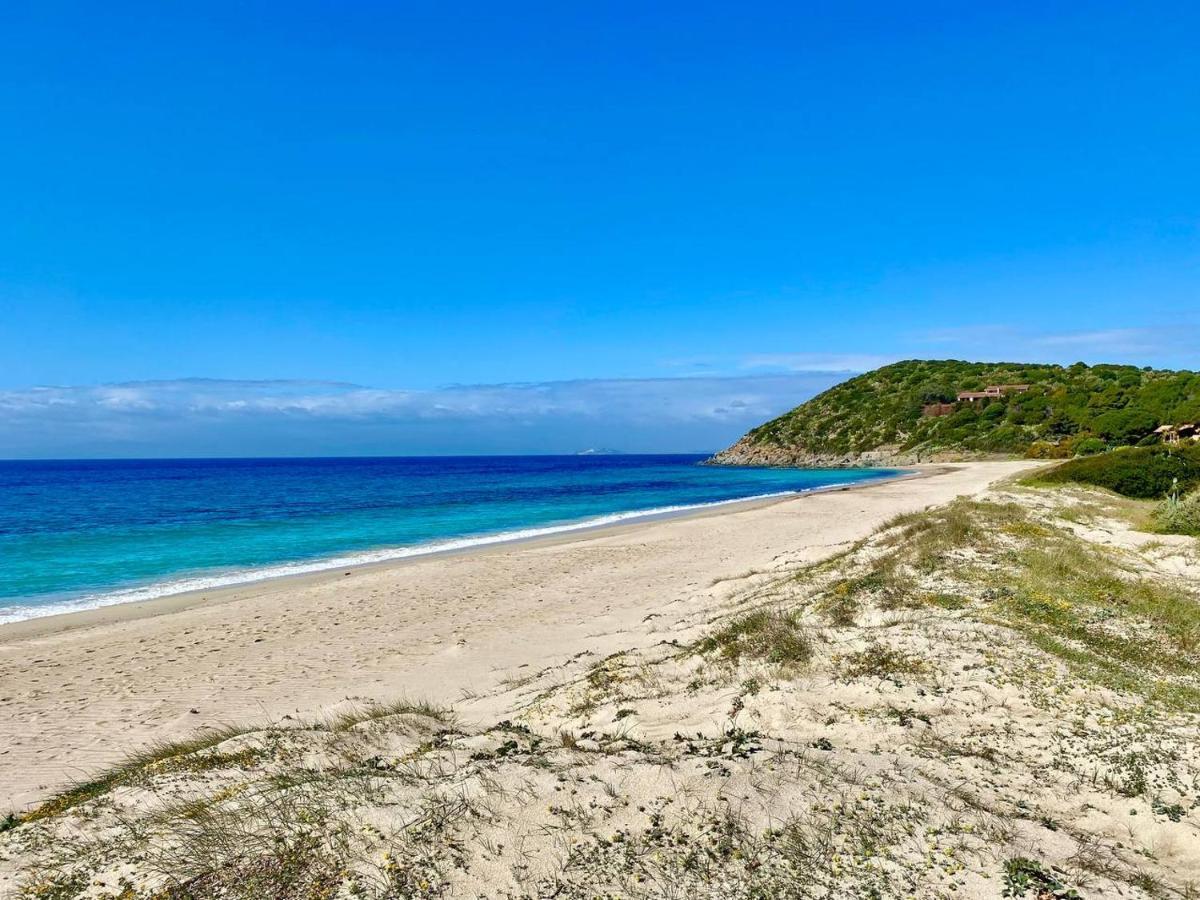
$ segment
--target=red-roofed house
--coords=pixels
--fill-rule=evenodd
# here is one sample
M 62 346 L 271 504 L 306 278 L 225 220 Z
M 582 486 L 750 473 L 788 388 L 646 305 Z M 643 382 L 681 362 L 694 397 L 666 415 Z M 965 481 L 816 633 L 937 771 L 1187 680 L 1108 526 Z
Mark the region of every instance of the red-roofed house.
M 959 391 L 956 400 L 972 402 L 977 400 L 996 399 L 1014 393 L 1022 393 L 1028 391 L 1031 386 L 1027 384 L 988 385 L 984 391 Z

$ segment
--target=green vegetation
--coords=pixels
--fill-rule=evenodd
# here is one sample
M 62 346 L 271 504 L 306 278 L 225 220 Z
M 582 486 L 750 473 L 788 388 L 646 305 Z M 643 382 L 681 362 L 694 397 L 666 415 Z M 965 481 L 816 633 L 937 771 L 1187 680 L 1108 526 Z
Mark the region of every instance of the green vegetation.
M 917 675 L 928 671 L 928 666 L 924 661 L 904 651 L 877 642 L 871 644 L 863 650 L 846 656 L 843 661 L 842 672 L 843 676 L 849 679 L 872 677 L 884 679 L 893 679 L 901 675 Z
M 1003 897 L 1024 897 L 1031 893 L 1037 897 L 1063 898 L 1067 900 L 1081 896 L 1077 890 L 1066 885 L 1056 873 L 1034 860 L 1020 857 L 1007 860 L 1004 865 L 1004 886 Z
M 1197 670 L 1197 652 L 1200 647 L 1200 605 L 1194 595 L 1150 579 L 1132 578 L 1117 567 L 1111 557 L 1060 533 L 1051 538 L 1015 551 L 1014 559 L 1020 567 L 994 580 L 992 613 L 1001 621 L 1024 633 L 1036 646 L 1058 657 L 1095 682 L 1181 708 L 1194 710 L 1200 702 L 1200 692 L 1192 680 Z
M 899 516 L 886 523 L 872 543 L 875 550 L 864 573 L 848 576 L 842 559 L 843 574 L 813 596 L 812 610 L 838 628 L 865 612 L 867 598 L 878 611 L 934 606 L 967 613 L 989 623 L 1007 627 L 1090 682 L 1175 709 L 1200 710 L 1200 687 L 1195 680 L 1200 657 L 1200 603 L 1196 594 L 1180 585 L 1132 573 L 1106 548 L 1097 548 L 1066 530 L 1035 519 L 1024 505 L 962 499 L 937 509 Z M 843 678 L 912 676 L 929 670 L 926 661 L 875 640 L 862 649 L 839 658 Z M 837 620 L 852 597 L 854 610 L 843 621 Z M 1119 511 L 1096 507 L 1097 515 L 1122 515 Z M 771 648 L 763 646 L 756 655 L 769 656 Z
M 436 705 L 423 700 L 402 699 L 388 703 L 368 703 L 360 705 L 343 712 L 320 724 L 328 730 L 338 732 L 347 731 L 369 722 L 401 715 L 418 715 L 445 722 L 453 721 L 453 711 L 449 708 Z
M 1054 483 L 1075 482 L 1103 487 L 1125 496 L 1144 499 L 1161 499 L 1174 492 L 1185 492 L 1200 485 L 1200 444 L 1188 444 L 1181 447 L 1163 446 L 1128 448 L 1095 456 L 1068 461 L 1038 476 L 1039 481 Z
M 981 621 L 1009 628 L 1087 681 L 1177 710 L 1200 710 L 1200 684 L 1195 680 L 1200 659 L 1200 603 L 1194 590 L 1132 571 L 1106 548 L 1097 548 L 1066 530 L 1035 518 L 1024 504 L 961 499 L 941 508 L 894 517 L 870 542 L 875 549 L 865 567 L 854 569 L 844 557 L 835 559 L 838 574 L 813 590 L 808 608 L 831 628 L 852 628 L 873 609 L 883 612 L 934 607 L 965 612 Z M 702 640 L 696 649 L 735 662 L 746 659 L 809 664 L 815 644 L 806 629 L 817 624 L 800 609 L 770 607 L 744 614 Z M 835 667 L 842 678 L 897 679 L 931 672 L 928 660 L 874 638 L 859 650 L 838 655 Z M 1097 515 L 1122 516 L 1121 510 L 1096 506 Z M 1187 499 L 1191 510 L 1196 511 L 1199 494 Z M 821 572 L 828 563 L 814 566 L 805 577 Z
M 1115 365 L 1069 366 L 912 360 L 899 362 L 847 380 L 789 412 L 749 432 L 744 442 L 757 451 L 777 449 L 783 454 L 850 455 L 886 447 L 905 454 L 944 451 L 1019 454 L 1059 459 L 1152 440 L 1158 425 L 1200 420 L 1200 373 L 1166 371 Z M 1029 391 L 976 402 L 956 402 L 956 393 L 1005 384 L 1029 384 Z M 924 416 L 923 407 L 934 402 L 954 405 L 948 415 Z
M 697 649 L 702 653 L 716 653 L 734 664 L 744 657 L 762 659 L 781 666 L 799 667 L 808 662 L 812 654 L 812 645 L 794 613 L 771 610 L 758 610 L 736 619 L 701 642 Z
M 1124 448 L 1092 457 L 1083 457 L 1063 463 L 1030 479 L 1031 483 L 1055 484 L 1074 483 L 1099 486 L 1131 498 L 1161 500 L 1148 524 L 1154 530 L 1164 533 L 1200 536 L 1200 444 L 1187 444 L 1180 446 L 1163 446 Z
M 1200 536 L 1200 489 L 1181 498 L 1174 493 L 1155 510 L 1154 521 L 1159 531 L 1166 533 L 1192 535 Z
M 962 593 L 982 593 L 987 602 L 979 611 L 984 619 L 1014 629 L 1043 651 L 1060 659 L 1083 679 L 1169 707 L 1191 711 L 1200 710 L 1200 690 L 1195 681 L 1200 655 L 1200 608 L 1196 594 L 1177 585 L 1132 574 L 1107 550 L 1094 547 L 1065 530 L 1038 524 L 1017 506 L 959 500 L 947 507 L 900 520 L 896 554 L 914 568 L 928 563 L 930 546 L 948 548 L 937 555 L 941 583 L 961 580 Z
M 257 746 L 245 746 L 232 751 L 216 751 L 218 746 L 246 734 L 270 735 L 276 733 L 269 728 L 223 726 L 205 730 L 186 740 L 156 742 L 129 756 L 124 762 L 93 779 L 78 784 L 56 795 L 22 817 L 9 816 L 12 822 L 44 819 L 74 808 L 121 787 L 142 784 L 154 777 L 169 773 L 194 773 L 225 769 L 251 769 L 269 755 L 267 749 Z M 426 716 L 441 721 L 451 721 L 452 712 L 427 703 L 402 700 L 387 704 L 367 704 L 314 726 L 333 732 L 347 731 L 366 722 L 406 714 Z

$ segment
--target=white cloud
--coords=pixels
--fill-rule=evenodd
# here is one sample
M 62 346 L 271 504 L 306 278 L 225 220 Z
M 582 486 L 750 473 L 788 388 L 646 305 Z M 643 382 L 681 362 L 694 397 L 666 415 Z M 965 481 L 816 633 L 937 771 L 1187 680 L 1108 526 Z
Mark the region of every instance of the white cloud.
M 1177 322 L 1152 328 L 1105 328 L 1070 331 L 1040 331 L 1014 324 L 981 324 L 953 325 L 917 332 L 910 339 L 918 344 L 941 344 L 937 351 L 941 355 L 954 355 L 961 359 L 1016 360 L 1069 363 L 1081 359 L 1087 362 L 1123 362 L 1130 365 L 1154 365 L 1166 367 L 1194 367 L 1196 339 L 1200 333 L 1193 322 Z
M 984 324 L 942 327 L 925 331 L 913 336 L 918 343 L 952 345 L 955 355 L 974 358 L 983 355 L 990 359 L 1017 358 L 1038 361 L 1073 362 L 1080 353 L 1093 362 L 1117 362 L 1171 364 L 1163 355 L 1184 355 L 1183 364 L 1187 364 L 1196 336 L 1195 326 L 1187 322 L 1179 322 L 1169 328 L 1112 328 L 1057 332 L 1039 332 L 1009 324 Z
M 1031 342 L 1039 346 L 1054 347 L 1075 347 L 1094 350 L 1103 350 L 1119 352 L 1134 352 L 1152 350 L 1156 344 L 1153 334 L 1144 329 L 1110 329 L 1106 330 L 1085 331 L 1051 334 L 1034 337 Z
M 87 386 L 48 386 L 0 392 L 0 456 L 159 455 L 244 455 L 310 453 L 567 452 L 598 444 L 630 450 L 708 450 L 723 446 L 754 425 L 784 411 L 842 379 L 838 373 L 806 372 L 732 377 L 587 380 L 486 385 L 459 385 L 426 391 L 392 390 L 321 381 L 253 381 L 190 379 Z

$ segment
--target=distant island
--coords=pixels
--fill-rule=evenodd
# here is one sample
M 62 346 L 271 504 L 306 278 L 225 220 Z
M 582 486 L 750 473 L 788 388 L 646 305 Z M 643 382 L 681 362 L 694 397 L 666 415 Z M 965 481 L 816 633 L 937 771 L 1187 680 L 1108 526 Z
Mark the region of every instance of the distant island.
M 621 455 L 622 451 L 610 448 L 590 448 L 578 451 L 575 455 L 579 456 L 602 455 Z
M 908 360 L 889 365 L 847 380 L 753 430 L 710 461 L 721 465 L 872 465 L 1011 456 L 1052 459 L 1094 454 L 1114 447 L 1193 441 L 1200 432 L 1200 374 L 1121 365 L 1058 365 L 970 362 L 954 360 Z

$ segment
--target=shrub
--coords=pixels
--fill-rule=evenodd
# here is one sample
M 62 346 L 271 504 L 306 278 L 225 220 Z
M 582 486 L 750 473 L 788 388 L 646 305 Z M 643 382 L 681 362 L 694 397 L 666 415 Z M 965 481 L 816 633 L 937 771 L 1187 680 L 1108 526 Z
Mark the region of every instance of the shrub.
M 758 610 L 736 619 L 700 642 L 697 648 L 701 653 L 717 653 L 726 660 L 736 663 L 744 657 L 760 659 L 782 666 L 803 666 L 812 656 L 812 646 L 795 613 L 776 610 Z
M 1106 488 L 1129 497 L 1153 499 L 1163 498 L 1175 490 L 1186 492 L 1200 485 L 1200 444 L 1177 449 L 1161 445 L 1156 447 L 1124 448 L 1094 456 L 1072 460 L 1055 467 L 1039 478 L 1044 481 L 1057 483 L 1074 482 L 1094 485 Z
M 1106 442 L 1094 437 L 1087 437 L 1075 443 L 1074 448 L 1075 452 L 1081 456 L 1089 456 L 1104 452 L 1107 448 Z
M 1154 416 L 1144 410 L 1130 409 L 1122 409 L 1109 411 L 1098 416 L 1094 421 L 1092 426 L 1095 432 L 1103 438 L 1117 443 L 1132 443 L 1153 432 L 1159 423 Z
M 1064 883 L 1060 877 L 1062 871 L 1043 866 L 1040 862 L 1028 858 L 1016 857 L 1004 862 L 1004 887 L 1002 895 L 1006 897 L 1024 897 L 1031 893 L 1037 898 L 1063 898 L 1063 900 L 1078 900 L 1081 896 L 1078 891 Z
M 1030 445 L 1025 454 L 1026 458 L 1035 459 L 1065 459 L 1069 454 L 1067 448 L 1063 445 L 1047 441 L 1036 441 Z
M 918 657 L 878 642 L 873 642 L 861 651 L 849 654 L 842 658 L 842 674 L 844 678 L 853 679 L 867 676 L 888 679 L 892 679 L 900 675 L 915 675 L 927 672 L 928 665 Z
M 1161 532 L 1176 534 L 1200 535 L 1200 489 L 1180 498 L 1176 495 L 1172 495 L 1157 508 L 1154 516 L 1156 525 Z

